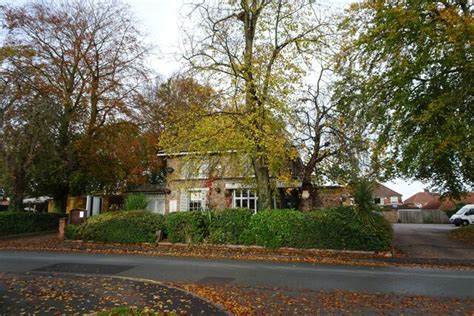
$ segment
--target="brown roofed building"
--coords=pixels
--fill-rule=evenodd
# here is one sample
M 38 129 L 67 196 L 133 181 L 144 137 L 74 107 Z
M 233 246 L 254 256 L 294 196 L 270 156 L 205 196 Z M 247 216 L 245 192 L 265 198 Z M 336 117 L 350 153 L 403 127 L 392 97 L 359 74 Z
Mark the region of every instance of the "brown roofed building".
M 427 209 L 433 209 L 445 211 L 454 209 L 460 204 L 474 204 L 474 192 L 469 192 L 466 196 L 462 197 L 459 199 L 452 199 L 448 198 L 442 199 L 439 197 L 435 200 L 427 204 L 422 208 Z
M 417 193 L 405 200 L 403 203 L 409 207 L 416 208 L 426 208 L 427 205 L 432 204 L 438 201 L 439 201 L 440 195 L 439 193 L 431 192 L 430 193 L 427 189 L 425 191 Z
M 381 206 L 399 206 L 403 204 L 402 201 L 402 195 L 399 193 L 379 183 L 378 183 L 373 192 L 374 203 Z

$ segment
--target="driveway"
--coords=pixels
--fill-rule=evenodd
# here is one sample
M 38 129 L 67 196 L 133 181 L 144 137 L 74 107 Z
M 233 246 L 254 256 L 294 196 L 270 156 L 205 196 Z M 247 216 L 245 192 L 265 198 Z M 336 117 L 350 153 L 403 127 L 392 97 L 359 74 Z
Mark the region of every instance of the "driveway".
M 474 260 L 474 245 L 469 244 L 449 237 L 449 232 L 454 229 L 458 229 L 456 226 L 448 224 L 393 224 L 395 236 L 394 244 L 395 248 L 399 250 L 408 257 L 415 258 L 449 259 Z

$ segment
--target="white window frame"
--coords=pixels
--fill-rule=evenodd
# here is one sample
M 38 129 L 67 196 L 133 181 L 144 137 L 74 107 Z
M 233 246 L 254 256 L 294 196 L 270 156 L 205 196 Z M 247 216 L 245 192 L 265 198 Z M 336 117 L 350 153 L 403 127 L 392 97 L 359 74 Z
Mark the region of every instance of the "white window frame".
M 255 191 L 251 189 L 247 188 L 238 188 L 240 189 L 236 189 L 232 190 L 232 207 L 235 208 L 247 208 L 253 210 L 255 213 L 257 210 L 258 198 Z M 253 208 L 250 207 L 250 201 L 252 200 L 254 204 Z M 245 204 L 248 206 L 243 206 L 243 204 Z M 238 207 L 237 204 L 241 204 Z M 244 196 L 244 191 L 245 193 L 246 196 Z M 236 202 L 239 201 L 239 203 Z
M 207 200 L 206 196 L 208 193 L 208 189 L 206 188 L 194 188 L 196 189 L 191 189 L 187 190 L 187 210 L 190 211 L 202 211 L 207 209 Z M 195 195 L 196 193 L 199 197 L 197 199 Z
M 398 196 L 390 196 L 390 204 L 394 205 L 398 205 L 399 199 L 398 201 Z

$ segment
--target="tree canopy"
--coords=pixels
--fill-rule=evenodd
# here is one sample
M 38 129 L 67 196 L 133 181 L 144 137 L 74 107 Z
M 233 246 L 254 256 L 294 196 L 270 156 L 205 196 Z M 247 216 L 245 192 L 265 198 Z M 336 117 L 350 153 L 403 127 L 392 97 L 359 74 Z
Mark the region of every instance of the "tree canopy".
M 474 51 L 473 42 L 474 34 L 473 7 L 467 0 L 451 1 L 428 1 L 424 0 L 402 1 L 377 1 L 354 3 L 346 12 L 340 28 L 344 35 L 344 46 L 338 57 L 338 72 L 341 77 L 337 91 L 338 102 L 341 109 L 351 117 L 362 117 L 368 122 L 369 132 L 377 137 L 378 141 L 373 153 L 385 168 L 386 174 L 391 177 L 399 175 L 427 182 L 448 194 L 457 195 L 474 184 L 474 115 L 473 98 Z

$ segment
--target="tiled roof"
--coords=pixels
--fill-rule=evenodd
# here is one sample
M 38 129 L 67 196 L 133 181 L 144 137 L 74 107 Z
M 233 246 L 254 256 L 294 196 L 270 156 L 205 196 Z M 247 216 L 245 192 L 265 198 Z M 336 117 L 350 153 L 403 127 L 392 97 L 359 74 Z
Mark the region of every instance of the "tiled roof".
M 447 198 L 442 200 L 438 197 L 438 198 L 430 202 L 423 207 L 425 209 L 434 209 L 446 211 L 447 210 L 451 210 L 455 208 L 457 204 L 474 204 L 474 192 L 469 192 L 466 196 L 459 199 L 455 199 L 455 200 Z
M 373 192 L 374 197 L 382 197 L 401 196 L 403 195 L 399 193 L 379 183 L 378 183 Z
M 424 205 L 438 199 L 440 195 L 438 193 L 428 192 L 418 192 L 404 201 L 404 204 L 419 204 Z

